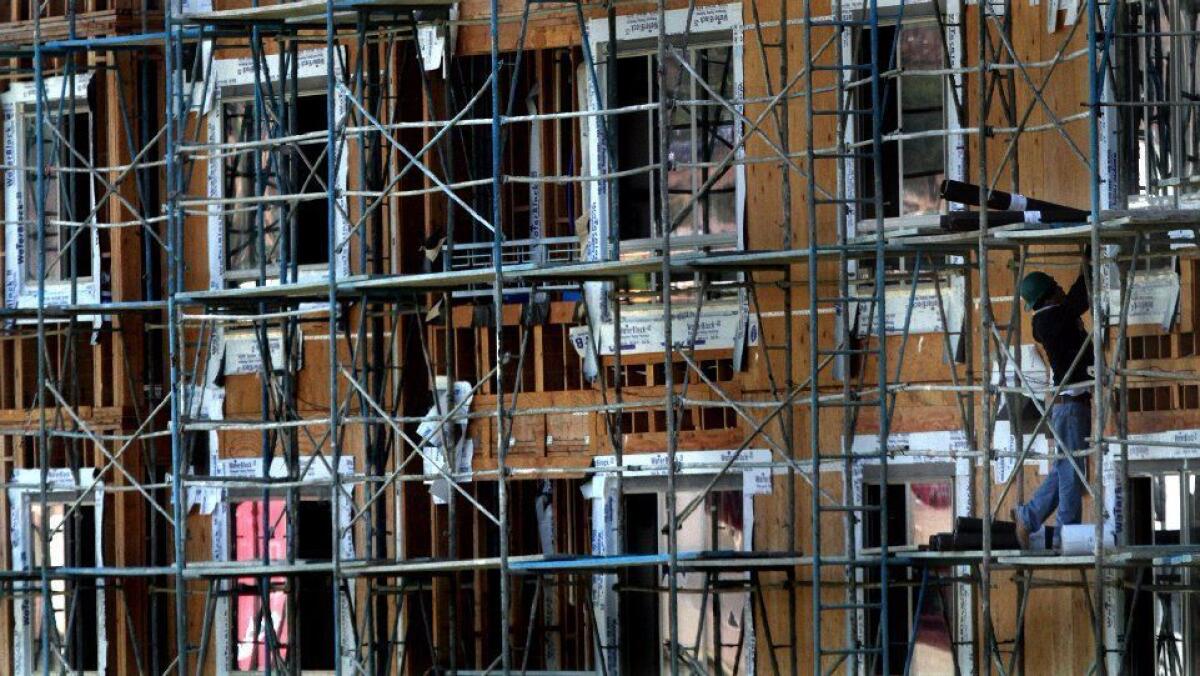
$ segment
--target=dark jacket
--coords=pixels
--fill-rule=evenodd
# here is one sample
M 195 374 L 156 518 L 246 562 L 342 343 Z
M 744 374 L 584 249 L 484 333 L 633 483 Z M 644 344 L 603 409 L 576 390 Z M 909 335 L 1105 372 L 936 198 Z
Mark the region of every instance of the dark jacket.
M 1067 373 L 1080 350 L 1087 342 L 1088 334 L 1083 325 L 1082 315 L 1090 309 L 1089 294 L 1082 273 L 1073 284 L 1063 300 L 1057 304 L 1046 304 L 1036 309 L 1032 319 L 1032 335 L 1042 347 L 1049 359 L 1055 385 L 1062 384 Z M 1091 379 L 1088 370 L 1094 363 L 1092 349 L 1090 345 L 1065 382 L 1069 384 Z

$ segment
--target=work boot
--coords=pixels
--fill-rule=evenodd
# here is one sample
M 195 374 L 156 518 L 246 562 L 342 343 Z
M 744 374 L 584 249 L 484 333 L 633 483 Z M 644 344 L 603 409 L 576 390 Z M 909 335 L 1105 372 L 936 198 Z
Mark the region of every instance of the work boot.
M 1030 548 L 1030 532 L 1018 514 L 1015 507 L 1010 510 L 1010 518 L 1015 522 L 1015 531 L 1018 542 L 1022 550 L 1026 550 Z

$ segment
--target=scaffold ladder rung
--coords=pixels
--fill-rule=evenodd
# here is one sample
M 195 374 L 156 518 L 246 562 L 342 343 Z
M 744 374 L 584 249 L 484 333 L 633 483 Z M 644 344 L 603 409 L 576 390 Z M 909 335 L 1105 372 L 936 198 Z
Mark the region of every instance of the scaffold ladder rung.
M 814 116 L 820 116 L 824 117 L 835 116 L 868 115 L 872 112 L 870 109 L 825 109 L 823 110 L 814 110 Z
M 842 504 L 828 505 L 820 507 L 821 511 L 828 512 L 879 512 L 881 508 L 877 505 L 864 505 Z
M 878 610 L 882 608 L 882 604 L 876 603 L 838 603 L 836 604 L 821 604 L 822 610 L 835 611 L 847 611 L 845 610 L 861 611 Z
M 821 654 L 831 656 L 869 655 L 881 653 L 881 648 L 860 647 L 858 648 L 841 648 L 821 649 Z

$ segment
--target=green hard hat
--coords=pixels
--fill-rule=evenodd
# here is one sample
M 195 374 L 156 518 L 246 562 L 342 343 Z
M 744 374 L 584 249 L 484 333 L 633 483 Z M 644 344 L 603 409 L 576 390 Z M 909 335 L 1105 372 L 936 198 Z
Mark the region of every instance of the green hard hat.
M 1056 283 L 1054 279 L 1044 272 L 1037 271 L 1027 274 L 1022 280 L 1019 286 L 1019 294 L 1024 301 L 1028 309 L 1032 309 L 1034 305 L 1053 289 Z

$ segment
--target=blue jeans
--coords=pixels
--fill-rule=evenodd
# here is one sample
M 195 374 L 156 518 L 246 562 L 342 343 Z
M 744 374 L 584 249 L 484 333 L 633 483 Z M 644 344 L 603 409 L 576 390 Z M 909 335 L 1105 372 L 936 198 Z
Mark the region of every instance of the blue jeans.
M 1064 457 L 1055 461 L 1046 478 L 1027 503 L 1017 508 L 1017 516 L 1028 530 L 1033 531 L 1040 527 L 1057 507 L 1058 526 L 1080 523 L 1083 484 L 1069 458 Z M 1057 437 L 1062 443 L 1059 447 L 1060 451 L 1073 451 L 1086 449 L 1091 423 L 1091 404 L 1089 398 L 1060 400 L 1055 402 L 1050 412 L 1050 423 Z M 1075 457 L 1080 470 L 1086 472 L 1086 458 Z

